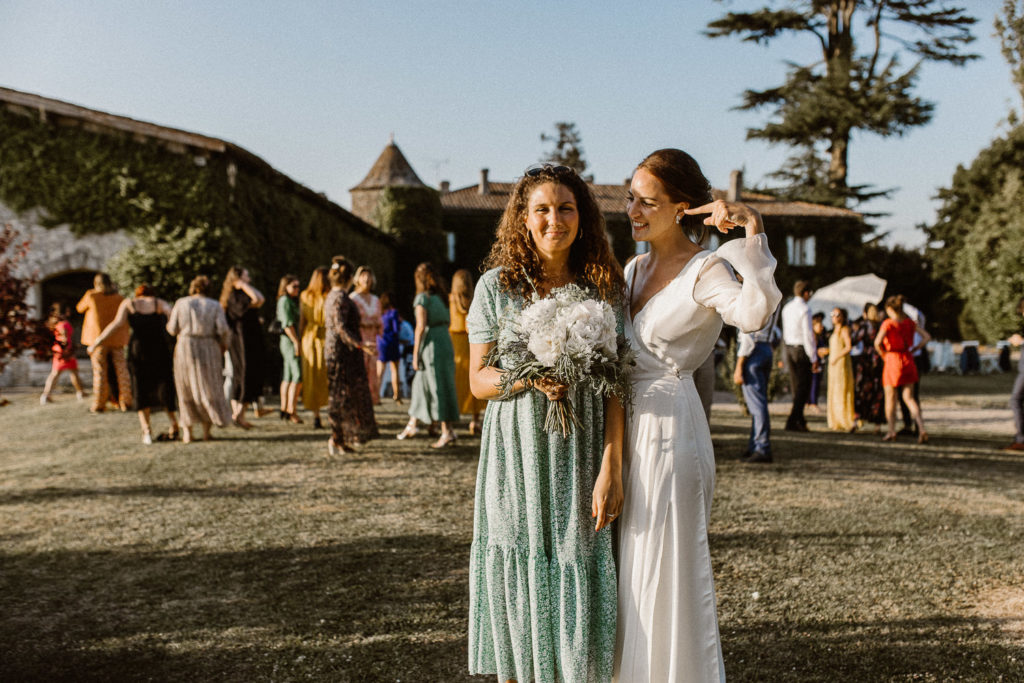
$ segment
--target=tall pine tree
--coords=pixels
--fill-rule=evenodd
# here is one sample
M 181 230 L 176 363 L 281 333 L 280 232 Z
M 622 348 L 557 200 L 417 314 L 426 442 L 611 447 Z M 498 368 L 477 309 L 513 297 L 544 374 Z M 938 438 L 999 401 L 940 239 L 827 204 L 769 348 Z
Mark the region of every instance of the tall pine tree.
M 880 194 L 848 183 L 848 151 L 852 133 L 858 130 L 885 136 L 901 135 L 911 128 L 929 122 L 935 105 L 912 94 L 922 61 L 934 61 L 962 65 L 978 56 L 962 51 L 974 39 L 969 28 L 978 21 L 961 8 L 936 0 L 805 0 L 770 4 L 751 12 L 730 12 L 708 24 L 708 37 L 740 37 L 745 41 L 766 44 L 783 35 L 805 36 L 820 48 L 820 58 L 809 64 L 792 64 L 785 82 L 774 89 L 744 91 L 742 110 L 771 109 L 772 117 L 763 127 L 748 130 L 748 138 L 791 145 L 801 150 L 789 164 L 790 169 L 809 166 L 807 156 L 825 155 L 824 199 L 837 206 L 862 201 Z M 908 68 L 901 65 L 900 56 L 909 53 L 916 61 Z M 820 183 L 809 194 L 817 201 L 824 200 Z M 789 188 L 799 194 L 799 186 Z

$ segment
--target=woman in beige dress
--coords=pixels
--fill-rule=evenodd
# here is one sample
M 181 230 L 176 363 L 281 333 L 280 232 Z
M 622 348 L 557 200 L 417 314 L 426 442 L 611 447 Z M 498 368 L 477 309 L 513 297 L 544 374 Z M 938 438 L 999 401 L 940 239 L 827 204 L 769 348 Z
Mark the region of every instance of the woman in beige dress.
M 306 288 L 300 295 L 300 309 L 301 359 L 303 383 L 301 392 L 304 407 L 312 412 L 314 418 L 313 425 L 314 429 L 322 429 L 323 425 L 320 414 L 321 409 L 328 404 L 328 379 L 325 356 L 325 316 L 324 305 L 330 286 L 327 267 L 318 267 L 313 272 Z M 288 419 L 282 407 L 281 419 Z
M 830 430 L 851 432 L 856 430 L 856 416 L 854 406 L 854 387 L 851 355 L 852 341 L 846 310 L 841 308 L 835 308 L 830 315 L 834 330 L 829 338 L 828 352 L 827 401 L 827 425 Z
M 449 310 L 450 318 L 449 331 L 452 341 L 455 363 L 455 382 L 460 414 L 472 416 L 468 428 L 470 435 L 476 434 L 480 427 L 480 415 L 486 407 L 487 402 L 476 398 L 470 390 L 469 377 L 470 364 L 468 335 L 466 325 L 466 317 L 474 295 L 472 275 L 469 270 L 462 269 L 453 274 L 451 291 L 449 295 Z
M 211 283 L 206 276 L 198 276 L 190 283 L 189 296 L 176 300 L 166 330 L 178 339 L 174 351 L 174 380 L 179 403 L 183 443 L 189 443 L 192 438 L 192 425 L 197 422 L 202 425 L 203 440 L 211 440 L 211 425 L 226 426 L 231 420 L 231 412 L 223 390 L 223 358 L 231 333 L 224 311 L 219 302 L 206 296 Z
M 350 297 L 356 304 L 359 310 L 361 320 L 360 325 L 361 338 L 364 343 L 375 347 L 377 336 L 382 330 L 382 313 L 379 299 L 372 292 L 376 285 L 375 275 L 371 267 L 363 265 L 357 268 L 353 281 L 354 287 Z M 380 384 L 377 372 L 376 353 L 372 355 L 366 354 L 364 358 L 371 397 L 373 405 L 378 405 L 380 401 Z

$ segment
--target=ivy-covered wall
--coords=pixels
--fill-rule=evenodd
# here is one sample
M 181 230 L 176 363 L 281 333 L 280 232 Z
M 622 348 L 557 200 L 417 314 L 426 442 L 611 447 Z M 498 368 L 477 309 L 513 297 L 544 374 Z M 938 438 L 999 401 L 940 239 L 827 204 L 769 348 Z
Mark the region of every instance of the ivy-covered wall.
M 31 111 L 0 110 L 0 200 L 18 212 L 40 207 L 46 213 L 48 225 L 68 224 L 74 235 L 102 234 L 123 228 L 136 243 L 108 264 L 122 288 L 129 288 L 148 280 L 168 300 L 186 294 L 188 282 L 197 274 L 208 274 L 217 285 L 229 266 L 235 263 L 248 267 L 257 286 L 272 299 L 281 275 L 292 272 L 305 281 L 315 266 L 328 264 L 331 256 L 341 252 L 357 263 L 373 265 L 383 287 L 393 286 L 396 242 L 322 197 L 295 183 L 246 151 L 229 145 L 224 153 L 174 151 L 155 140 L 107 130 L 96 132 L 53 116 L 45 122 Z

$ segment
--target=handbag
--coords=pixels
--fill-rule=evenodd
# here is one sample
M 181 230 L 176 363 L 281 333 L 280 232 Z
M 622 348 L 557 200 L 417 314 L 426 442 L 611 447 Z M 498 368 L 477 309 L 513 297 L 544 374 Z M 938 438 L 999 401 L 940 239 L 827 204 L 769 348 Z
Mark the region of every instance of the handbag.
M 274 335 L 278 335 L 283 334 L 283 328 L 280 320 L 275 316 L 267 326 L 267 330 L 270 334 Z

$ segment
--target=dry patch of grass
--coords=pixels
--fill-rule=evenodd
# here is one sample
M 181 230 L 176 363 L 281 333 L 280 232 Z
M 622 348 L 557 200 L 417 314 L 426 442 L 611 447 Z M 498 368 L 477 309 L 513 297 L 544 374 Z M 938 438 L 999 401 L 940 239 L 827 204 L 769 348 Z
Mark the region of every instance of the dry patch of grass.
M 435 452 L 426 437 L 400 442 L 393 440 L 405 417 L 388 404 L 379 413 L 385 435 L 354 457 L 327 459 L 324 433 L 264 418 L 253 431 L 221 430 L 215 443 L 141 445 L 135 415 L 93 415 L 70 399 L 42 408 L 28 395 L 17 395 L 0 418 L 0 680 L 464 681 L 466 668 L 467 575 L 478 440 L 461 437 L 456 448 Z M 1021 680 L 1024 676 L 1020 585 L 1024 527 L 1024 458 L 996 451 L 1003 438 L 944 433 L 938 424 L 933 445 L 881 444 L 873 434 L 775 433 L 776 465 L 746 467 L 731 456 L 743 448 L 749 423 L 735 412 L 717 411 L 713 429 L 719 460 L 718 486 L 710 530 L 727 673 L 735 681 L 906 680 Z M 996 402 L 999 388 L 983 390 L 957 380 L 955 395 Z

